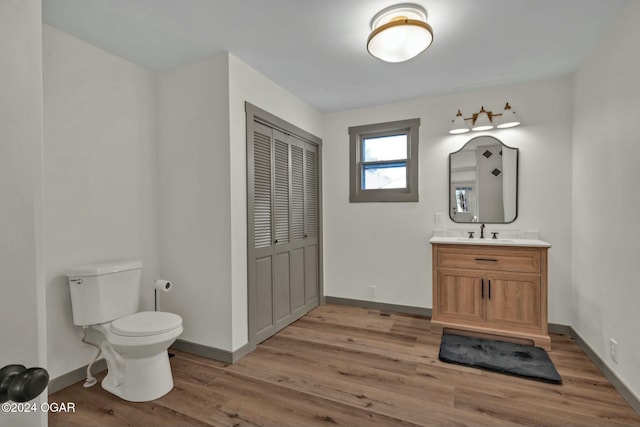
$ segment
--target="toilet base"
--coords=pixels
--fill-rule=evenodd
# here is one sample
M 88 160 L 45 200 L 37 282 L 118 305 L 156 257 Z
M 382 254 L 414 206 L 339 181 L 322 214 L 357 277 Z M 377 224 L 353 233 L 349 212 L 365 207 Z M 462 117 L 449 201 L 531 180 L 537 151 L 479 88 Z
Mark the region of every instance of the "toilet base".
M 143 402 L 157 399 L 168 393 L 173 387 L 173 379 L 167 351 L 164 351 L 159 354 L 149 357 L 124 359 L 124 375 L 125 381 L 119 384 L 110 371 L 101 383 L 103 389 L 125 400 L 133 402 Z

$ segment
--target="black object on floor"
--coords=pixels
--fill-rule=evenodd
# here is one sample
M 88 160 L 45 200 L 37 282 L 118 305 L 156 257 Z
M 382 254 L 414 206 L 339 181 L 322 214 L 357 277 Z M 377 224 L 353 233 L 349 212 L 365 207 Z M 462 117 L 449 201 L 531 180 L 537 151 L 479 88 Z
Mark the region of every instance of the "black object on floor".
M 442 337 L 439 359 L 446 362 L 476 367 L 501 373 L 557 384 L 561 384 L 562 380 L 546 351 L 542 348 L 509 342 L 444 333 Z
M 4 403 L 10 400 L 17 403 L 27 402 L 34 399 L 44 391 L 48 384 L 49 380 L 48 372 L 44 369 L 39 367 L 27 368 L 22 365 L 12 364 L 14 365 L 8 365 L 0 369 L 0 403 Z

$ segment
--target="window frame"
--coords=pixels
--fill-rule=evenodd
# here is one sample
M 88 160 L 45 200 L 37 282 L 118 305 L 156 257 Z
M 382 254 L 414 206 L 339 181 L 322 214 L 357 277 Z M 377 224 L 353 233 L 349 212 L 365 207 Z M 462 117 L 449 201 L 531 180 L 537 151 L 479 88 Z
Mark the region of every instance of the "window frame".
M 419 180 L 419 158 L 418 151 L 420 118 L 350 127 L 349 126 L 350 152 L 350 186 L 349 199 L 350 203 L 367 202 L 419 202 L 418 184 Z M 366 190 L 362 188 L 362 176 L 366 165 L 398 163 L 400 159 L 376 162 L 363 162 L 363 143 L 364 139 L 397 135 L 407 134 L 406 181 L 407 185 L 403 188 L 375 189 Z

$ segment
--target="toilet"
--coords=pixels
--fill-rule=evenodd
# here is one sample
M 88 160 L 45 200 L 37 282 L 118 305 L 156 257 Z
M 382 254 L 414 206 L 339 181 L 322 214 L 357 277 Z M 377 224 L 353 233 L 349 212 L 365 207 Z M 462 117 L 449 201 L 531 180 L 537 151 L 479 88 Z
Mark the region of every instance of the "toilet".
M 70 289 L 74 324 L 80 326 L 89 327 L 99 332 L 102 337 L 101 349 L 107 364 L 108 372 L 101 384 L 104 389 L 125 400 L 135 402 L 142 402 L 156 399 L 168 393 L 173 387 L 173 379 L 167 349 L 183 331 L 181 317 L 173 313 L 148 311 L 138 312 L 141 279 L 143 263 L 139 261 L 122 261 L 116 262 L 86 265 L 70 269 L 67 274 Z

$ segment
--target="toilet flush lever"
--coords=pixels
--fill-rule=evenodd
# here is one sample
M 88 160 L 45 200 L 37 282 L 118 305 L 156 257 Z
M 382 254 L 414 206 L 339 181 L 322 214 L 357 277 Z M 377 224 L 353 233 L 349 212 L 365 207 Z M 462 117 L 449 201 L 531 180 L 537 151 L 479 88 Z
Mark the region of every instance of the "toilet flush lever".
M 83 283 L 83 280 L 81 279 L 69 279 L 69 282 L 74 283 L 79 285 Z

